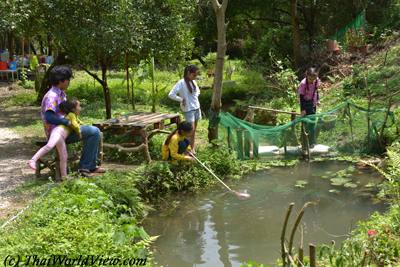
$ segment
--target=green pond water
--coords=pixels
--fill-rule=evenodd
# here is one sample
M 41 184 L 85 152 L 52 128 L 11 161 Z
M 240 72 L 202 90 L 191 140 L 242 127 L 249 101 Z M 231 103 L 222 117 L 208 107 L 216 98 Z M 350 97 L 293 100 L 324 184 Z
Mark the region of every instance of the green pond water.
M 370 193 L 374 190 L 373 184 L 381 183 L 381 178 L 377 173 L 370 170 L 358 170 L 347 163 L 333 162 L 317 162 L 313 163 L 302 163 L 293 167 L 279 168 L 258 172 L 248 176 L 239 182 L 231 185 L 235 190 L 248 190 L 252 197 L 247 200 L 241 200 L 219 188 L 195 196 L 183 197 L 172 200 L 179 204 L 175 210 L 167 212 L 156 212 L 145 220 L 145 229 L 152 235 L 160 235 L 153 246 L 156 262 L 162 266 L 175 267 L 198 266 L 207 267 L 228 266 L 240 266 L 244 262 L 251 260 L 273 266 L 280 254 L 280 235 L 287 208 L 290 202 L 296 203 L 288 226 L 290 230 L 295 216 L 304 203 L 312 201 L 317 204 L 307 209 L 303 218 L 305 248 L 309 242 L 319 245 L 323 243 L 329 244 L 333 239 L 338 244 L 345 239 L 345 235 L 356 225 L 357 221 L 364 219 L 376 211 L 382 211 L 386 208 L 383 203 L 375 202 Z M 298 232 L 295 246 L 298 247 Z M 331 183 L 341 184 L 335 186 Z

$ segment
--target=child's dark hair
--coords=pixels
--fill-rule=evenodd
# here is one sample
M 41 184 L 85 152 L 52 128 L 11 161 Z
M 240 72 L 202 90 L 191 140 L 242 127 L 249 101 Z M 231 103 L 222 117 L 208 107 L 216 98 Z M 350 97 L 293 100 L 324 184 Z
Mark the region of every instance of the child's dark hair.
M 193 129 L 193 127 L 191 123 L 184 121 L 180 123 L 179 122 L 177 129 L 176 129 L 168 135 L 168 136 L 165 142 L 165 145 L 169 145 L 170 140 L 174 134 L 178 132 L 180 134 L 182 134 L 182 132 L 191 132 Z
M 74 98 L 71 100 L 64 101 L 59 104 L 59 108 L 62 113 L 67 114 L 73 112 L 75 111 L 73 110 L 77 107 L 78 103 L 78 100 L 75 98 Z
M 195 65 L 189 65 L 185 67 L 184 72 L 183 78 L 184 78 L 186 84 L 188 89 L 189 89 L 190 93 L 193 93 L 196 89 L 195 85 L 194 85 L 193 81 L 190 81 L 187 76 L 188 76 L 189 73 L 195 73 L 199 70 L 197 66 Z
M 73 75 L 72 71 L 70 67 L 65 65 L 56 65 L 58 66 L 54 66 L 50 71 L 49 80 L 50 84 L 54 86 L 59 84 L 59 82 L 64 82 L 65 80 L 69 80 L 71 79 Z
M 307 69 L 305 75 L 308 76 L 313 76 L 317 77 L 318 76 L 318 72 L 316 68 L 312 67 L 311 67 Z
M 310 90 L 309 89 L 308 78 L 308 76 L 312 76 L 317 78 L 318 76 L 318 72 L 316 68 L 312 67 L 311 67 L 309 68 L 308 68 L 305 74 L 306 76 L 306 91 Z M 316 91 L 318 95 L 317 89 L 319 88 L 317 88 L 318 82 L 316 78 L 314 82 L 315 89 L 314 90 L 314 95 Z

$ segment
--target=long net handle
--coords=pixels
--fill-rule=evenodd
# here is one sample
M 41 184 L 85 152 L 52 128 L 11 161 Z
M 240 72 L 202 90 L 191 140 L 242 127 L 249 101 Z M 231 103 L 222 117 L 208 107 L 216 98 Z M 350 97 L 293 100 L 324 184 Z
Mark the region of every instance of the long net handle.
M 229 190 L 229 191 L 234 192 L 230 187 L 223 182 L 220 178 L 216 176 L 212 170 L 210 169 L 202 162 L 195 156 L 194 157 L 193 153 L 189 152 L 192 157 L 200 164 L 210 173 L 223 185 Z

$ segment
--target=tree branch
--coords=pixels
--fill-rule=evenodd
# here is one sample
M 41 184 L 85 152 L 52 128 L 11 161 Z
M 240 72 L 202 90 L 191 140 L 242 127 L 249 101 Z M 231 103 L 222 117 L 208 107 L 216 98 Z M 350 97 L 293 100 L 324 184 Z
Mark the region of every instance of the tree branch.
M 100 83 L 102 86 L 104 82 L 104 81 L 98 77 L 98 75 L 90 71 L 82 65 L 79 65 L 80 69 L 81 68 L 87 73 Z
M 219 8 L 220 10 L 221 4 L 219 2 L 219 0 L 212 0 L 212 5 L 214 9 L 215 12 L 218 12 Z

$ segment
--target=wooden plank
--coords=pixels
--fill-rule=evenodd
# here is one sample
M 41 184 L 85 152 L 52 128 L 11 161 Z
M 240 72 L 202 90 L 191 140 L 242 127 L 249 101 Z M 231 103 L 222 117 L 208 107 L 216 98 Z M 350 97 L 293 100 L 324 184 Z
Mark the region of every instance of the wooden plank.
M 146 118 L 149 117 L 151 117 L 157 115 L 157 113 L 142 113 L 144 114 L 140 114 L 130 115 L 127 120 L 126 119 L 124 123 L 129 124 L 133 122 L 141 121 Z
M 149 117 L 143 118 L 143 120 L 141 122 L 145 124 L 153 123 L 161 120 L 162 118 L 165 114 L 157 114 L 157 115 Z
M 150 124 L 163 121 L 166 120 L 171 119 L 171 117 L 169 116 L 164 116 L 160 118 L 160 117 L 153 118 L 144 122 L 147 124 Z
M 150 113 L 152 112 L 146 113 L 142 112 L 142 113 L 135 114 L 125 115 L 125 118 L 121 121 L 117 123 L 109 123 L 110 120 L 104 122 L 94 123 L 93 125 L 101 129 L 101 130 L 112 129 L 124 128 L 129 129 L 136 128 L 138 129 L 147 127 L 155 123 L 163 122 L 164 126 L 165 125 L 164 121 L 170 119 L 171 123 L 166 125 L 169 125 L 175 123 L 180 120 L 180 115 L 178 114 L 154 113 Z M 128 118 L 128 120 L 125 119 Z
M 139 112 L 135 113 L 132 113 L 120 116 L 116 118 L 109 119 L 105 121 L 94 124 L 95 125 L 109 126 L 120 125 L 124 125 L 132 119 L 135 119 L 135 117 L 140 117 L 149 114 L 151 114 L 151 112 Z M 118 122 L 113 122 L 116 120 L 118 120 Z
M 134 118 L 140 116 L 142 116 L 148 114 L 148 112 L 138 112 L 136 113 L 131 113 L 121 116 L 120 119 L 125 122 L 126 122 L 130 121 L 132 117 Z
M 152 119 L 153 118 L 157 118 L 155 117 L 160 116 L 160 114 L 152 114 L 154 115 L 139 118 L 134 121 L 132 121 L 126 124 L 129 126 L 136 126 L 145 127 L 146 125 L 146 120 Z
M 138 126 L 144 128 L 146 128 L 154 123 L 162 121 L 169 118 L 163 118 L 164 114 L 160 114 L 160 115 L 149 117 L 145 119 L 138 122 L 127 124 L 130 126 Z

